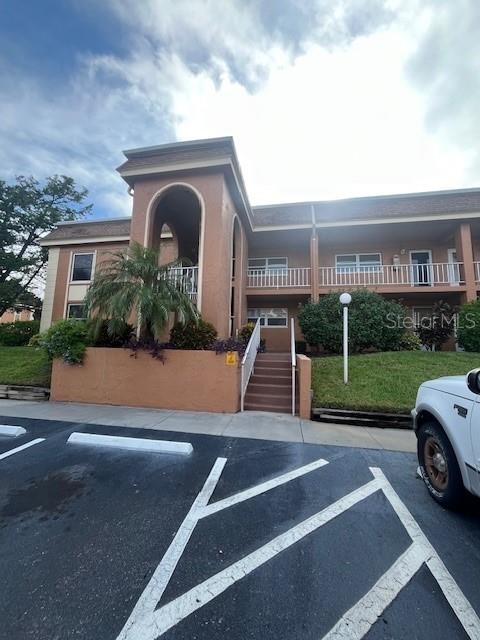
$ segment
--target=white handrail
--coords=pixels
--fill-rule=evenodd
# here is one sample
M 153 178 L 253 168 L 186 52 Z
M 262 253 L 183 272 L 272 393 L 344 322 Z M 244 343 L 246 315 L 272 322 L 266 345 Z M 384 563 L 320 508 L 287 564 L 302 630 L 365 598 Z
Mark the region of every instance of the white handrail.
M 353 269 L 349 267 L 319 267 L 319 286 L 373 286 L 392 285 L 421 286 L 449 285 L 453 286 L 463 284 L 463 263 L 439 263 L 417 264 L 411 263 L 407 264 L 368 266 Z
M 296 375 L 296 362 L 295 339 L 295 333 L 294 318 L 291 318 L 291 354 L 292 376 L 292 415 L 295 415 L 295 408 L 296 410 L 295 401 L 295 397 Z
M 260 318 L 258 318 L 256 322 L 255 327 L 251 335 L 241 362 L 241 411 L 244 412 L 244 399 L 247 387 L 252 373 L 260 342 Z
M 247 283 L 247 287 L 261 288 L 310 287 L 311 281 L 310 267 L 298 267 L 296 268 L 260 269 L 249 268 L 247 274 L 248 278 Z

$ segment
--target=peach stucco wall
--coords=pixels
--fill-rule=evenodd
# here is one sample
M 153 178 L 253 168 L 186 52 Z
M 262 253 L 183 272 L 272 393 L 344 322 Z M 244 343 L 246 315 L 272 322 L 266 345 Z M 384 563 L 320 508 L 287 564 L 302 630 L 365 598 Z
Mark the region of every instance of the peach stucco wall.
M 311 359 L 304 355 L 297 355 L 296 359 L 297 377 L 298 410 L 300 418 L 306 419 L 310 419 L 311 415 Z
M 60 248 L 57 272 L 55 283 L 55 291 L 53 303 L 52 322 L 56 322 L 64 317 L 67 302 L 66 298 L 70 275 L 69 271 L 71 262 L 71 256 L 75 253 L 89 253 L 96 252 L 96 269 L 105 260 L 110 258 L 112 252 L 127 248 L 128 244 L 119 242 L 117 243 L 103 244 L 73 245 Z
M 89 348 L 83 365 L 68 365 L 57 359 L 53 364 L 50 400 L 185 410 L 220 412 L 236 412 L 239 408 L 239 365 L 227 365 L 225 354 L 218 355 L 209 351 L 183 351 L 165 350 L 163 364 L 146 353 L 139 353 L 135 359 L 127 349 Z
M 231 261 L 232 253 L 232 221 L 234 210 L 223 173 L 219 172 L 197 172 L 177 174 L 164 174 L 157 176 L 139 178 L 135 183 L 131 232 L 131 240 L 144 244 L 146 227 L 151 228 L 152 220 L 156 205 L 155 196 L 161 191 L 180 182 L 192 187 L 201 196 L 205 209 L 202 222 L 203 228 L 200 241 L 200 289 L 199 303 L 203 318 L 214 324 L 220 337 L 228 337 L 230 328 Z M 149 210 L 152 213 L 147 221 Z

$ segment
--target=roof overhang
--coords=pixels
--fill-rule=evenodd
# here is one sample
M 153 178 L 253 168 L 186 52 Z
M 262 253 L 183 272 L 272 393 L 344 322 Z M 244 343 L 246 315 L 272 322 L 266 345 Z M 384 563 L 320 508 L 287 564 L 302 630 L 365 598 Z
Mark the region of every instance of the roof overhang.
M 237 211 L 247 219 L 251 230 L 253 227 L 253 217 L 232 136 L 202 140 L 188 141 L 123 151 L 127 159 L 117 170 L 130 187 L 134 188 L 137 181 L 143 177 L 169 173 L 183 172 L 195 170 L 205 171 L 215 169 L 222 171 Z

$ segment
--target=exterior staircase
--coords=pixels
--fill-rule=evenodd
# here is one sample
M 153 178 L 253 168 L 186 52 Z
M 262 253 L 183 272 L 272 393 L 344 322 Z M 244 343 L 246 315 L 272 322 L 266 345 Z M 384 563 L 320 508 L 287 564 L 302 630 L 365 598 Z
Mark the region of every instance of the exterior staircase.
M 292 369 L 290 353 L 259 353 L 256 358 L 254 368 L 246 391 L 244 409 L 252 411 L 265 411 L 290 414 L 292 410 Z

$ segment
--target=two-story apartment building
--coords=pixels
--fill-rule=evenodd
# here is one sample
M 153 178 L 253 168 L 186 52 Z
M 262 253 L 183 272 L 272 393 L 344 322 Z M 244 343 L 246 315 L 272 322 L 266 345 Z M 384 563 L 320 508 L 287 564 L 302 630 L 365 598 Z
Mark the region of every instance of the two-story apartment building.
M 189 261 L 183 273 L 188 276 L 189 290 L 204 318 L 214 324 L 220 337 L 232 336 L 246 321 L 261 318 L 263 336 L 270 351 L 288 351 L 289 342 L 289 319 L 296 316 L 299 304 L 334 291 L 351 291 L 362 286 L 403 302 L 414 316 L 425 314 L 439 298 L 456 304 L 475 299 L 480 285 L 480 189 L 471 189 L 273 205 L 254 207 L 249 203 L 232 138 L 216 138 L 125 151 L 126 161 L 117 169 L 132 196 L 132 216 L 63 224 L 41 241 L 49 250 L 46 290 L 41 323 L 42 330 L 61 318 L 80 318 L 84 316 L 83 298 L 99 264 L 111 251 L 126 248 L 131 240 L 162 249 L 160 258 L 166 262 L 179 256 Z M 297 339 L 302 339 L 297 325 Z

